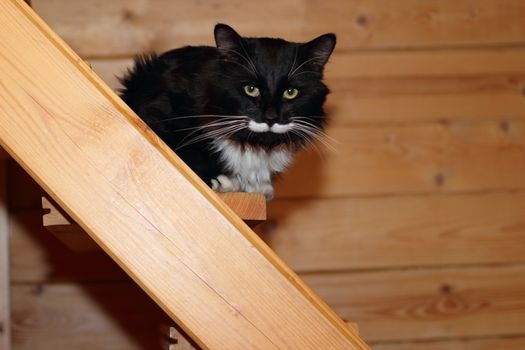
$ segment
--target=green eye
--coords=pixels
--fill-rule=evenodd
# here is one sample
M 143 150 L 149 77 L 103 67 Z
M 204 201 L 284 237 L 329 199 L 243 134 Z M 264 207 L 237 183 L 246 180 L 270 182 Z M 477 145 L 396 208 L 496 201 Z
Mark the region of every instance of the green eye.
M 283 96 L 285 99 L 289 99 L 289 100 L 293 99 L 297 97 L 299 92 L 298 89 L 294 88 L 289 88 L 284 91 Z
M 257 97 L 260 95 L 260 91 L 259 90 L 256 86 L 252 84 L 249 84 L 244 86 L 244 91 L 248 96 L 253 97 Z

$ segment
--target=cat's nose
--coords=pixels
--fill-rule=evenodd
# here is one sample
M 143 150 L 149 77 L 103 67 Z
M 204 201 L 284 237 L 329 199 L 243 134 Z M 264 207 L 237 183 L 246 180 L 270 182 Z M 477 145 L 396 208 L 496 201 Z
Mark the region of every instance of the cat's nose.
M 266 116 L 267 121 L 272 122 L 276 122 L 279 118 L 279 116 L 275 113 L 268 113 Z

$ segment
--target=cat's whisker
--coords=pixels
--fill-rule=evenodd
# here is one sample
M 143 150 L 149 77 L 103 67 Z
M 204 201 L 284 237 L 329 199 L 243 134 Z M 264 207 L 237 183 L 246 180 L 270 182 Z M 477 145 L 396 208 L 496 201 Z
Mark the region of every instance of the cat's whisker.
M 302 74 L 311 73 L 309 74 L 323 75 L 319 72 L 313 71 L 303 71 L 299 72 L 293 75 L 295 76 L 295 77 L 300 75 Z
M 292 120 L 296 123 L 309 126 L 310 127 L 314 129 L 322 136 L 329 140 L 335 144 L 339 144 L 339 142 L 331 137 L 322 130 L 320 126 L 314 124 L 305 117 L 292 117 L 291 120 Z
M 239 120 L 248 119 L 248 117 L 246 116 L 241 115 L 237 116 L 225 115 L 217 115 L 210 114 L 206 115 L 200 115 L 182 116 L 178 116 L 171 118 L 164 119 L 159 121 L 152 122 L 151 124 L 158 124 L 175 120 L 184 119 L 205 118 L 218 118 L 229 119 L 238 118 Z
M 193 131 L 186 135 L 179 143 L 180 144 L 197 133 L 198 131 L 202 131 L 208 127 L 212 127 L 219 126 L 224 124 L 231 125 L 229 124 L 242 123 L 245 119 L 249 119 L 247 117 L 241 116 L 243 118 L 233 117 L 223 118 L 223 119 L 219 121 L 215 120 L 209 122 L 203 125 L 182 129 L 177 129 L 172 131 L 175 132 L 186 130 L 186 131 L 193 130 Z M 190 117 L 195 117 L 196 116 L 192 116 Z M 198 117 L 202 117 L 202 114 L 201 116 Z
M 307 60 L 302 63 L 290 73 L 288 75 L 289 78 L 293 77 L 295 73 L 296 72 L 303 66 L 308 63 L 315 60 L 325 58 L 322 56 L 315 56 Z
M 304 120 L 311 119 L 323 119 L 327 117 L 323 115 L 315 116 L 317 115 L 313 115 L 311 116 L 296 116 L 289 118 L 293 120 L 296 119 L 306 119 Z
M 257 77 L 257 73 L 254 72 L 254 71 L 243 64 L 240 63 L 232 60 L 223 59 L 221 60 L 228 63 L 232 63 L 239 66 L 243 68 L 251 74 Z
M 182 148 L 198 142 L 202 141 L 206 139 L 213 138 L 225 137 L 226 135 L 230 135 L 247 127 L 243 124 L 241 125 L 232 125 L 202 133 L 202 134 L 198 135 L 195 137 L 190 139 L 183 143 L 184 139 L 187 139 L 188 136 L 183 139 L 175 149 L 176 151 Z
M 304 125 L 300 127 L 300 129 L 308 133 L 314 138 L 318 140 L 326 146 L 333 151 L 336 151 L 336 147 L 332 144 L 337 142 L 336 141 L 324 133 L 321 132 L 317 129 L 315 129 Z
M 240 57 L 250 66 L 252 71 L 257 75 L 257 70 L 253 63 L 249 57 L 249 56 L 242 55 L 241 53 L 236 50 L 224 48 L 222 47 L 218 49 L 220 50 L 218 51 L 223 51 L 230 52 L 234 53 Z M 245 52 L 244 48 L 243 46 L 243 49 Z
M 305 133 L 312 138 L 317 140 L 320 142 L 330 150 L 336 153 L 337 149 L 333 144 L 338 142 L 332 138 L 318 128 L 303 124 L 297 121 L 296 122 L 296 129 L 301 131 Z
M 230 121 L 216 121 L 197 126 L 193 127 L 183 128 L 178 128 L 173 130 L 173 132 L 177 132 L 193 130 L 203 130 L 211 128 L 218 126 L 234 124 L 237 124 L 242 122 L 242 120 L 232 120 Z
M 242 40 L 240 40 L 241 47 L 243 50 L 246 56 L 245 56 L 249 61 L 257 76 L 258 72 L 255 65 L 252 60 L 246 49 Z
M 291 73 L 295 66 L 298 54 L 299 49 L 298 48 L 297 46 L 295 49 L 294 59 L 293 61 L 290 69 L 287 76 L 290 77 L 290 73 Z
M 312 139 L 311 137 L 310 137 L 302 131 L 297 129 L 293 129 L 292 128 L 291 133 L 296 135 L 300 137 L 305 143 L 303 146 L 305 148 L 308 146 L 315 150 L 319 155 L 322 159 L 324 159 L 324 155 L 323 154 L 317 145 Z

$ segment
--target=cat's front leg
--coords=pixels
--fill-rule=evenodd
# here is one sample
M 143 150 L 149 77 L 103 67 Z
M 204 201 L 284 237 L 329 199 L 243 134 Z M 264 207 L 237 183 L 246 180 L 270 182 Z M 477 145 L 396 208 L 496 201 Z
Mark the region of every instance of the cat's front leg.
M 247 192 L 260 193 L 264 194 L 266 199 L 269 200 L 273 199 L 274 190 L 271 182 L 269 181 L 267 182 L 256 182 L 252 183 L 250 182 L 243 184 L 243 191 Z

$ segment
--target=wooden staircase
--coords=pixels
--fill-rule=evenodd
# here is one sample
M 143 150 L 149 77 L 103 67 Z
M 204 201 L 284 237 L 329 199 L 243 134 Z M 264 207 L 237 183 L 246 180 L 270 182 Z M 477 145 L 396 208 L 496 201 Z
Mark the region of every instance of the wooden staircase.
M 260 240 L 247 225 L 166 146 L 151 131 L 24 2 L 16 0 L 5 0 L 0 3 L 0 138 L 1 145 L 46 191 L 55 202 L 192 338 L 199 347 L 207 349 L 368 349 L 367 345 Z
M 71 250 L 78 253 L 82 253 L 100 251 L 100 247 L 60 208 L 47 197 L 42 197 L 42 207 L 45 212 L 42 223 L 45 229 L 52 234 L 60 241 Z M 266 219 L 266 200 L 263 194 L 243 193 L 217 193 L 218 197 L 222 199 L 233 211 L 252 228 Z M 196 348 L 193 342 L 183 333 L 178 325 L 163 325 L 161 328 L 160 341 L 163 348 L 169 350 L 192 350 Z M 348 327 L 356 334 L 358 334 L 358 327 L 356 323 L 347 323 Z

